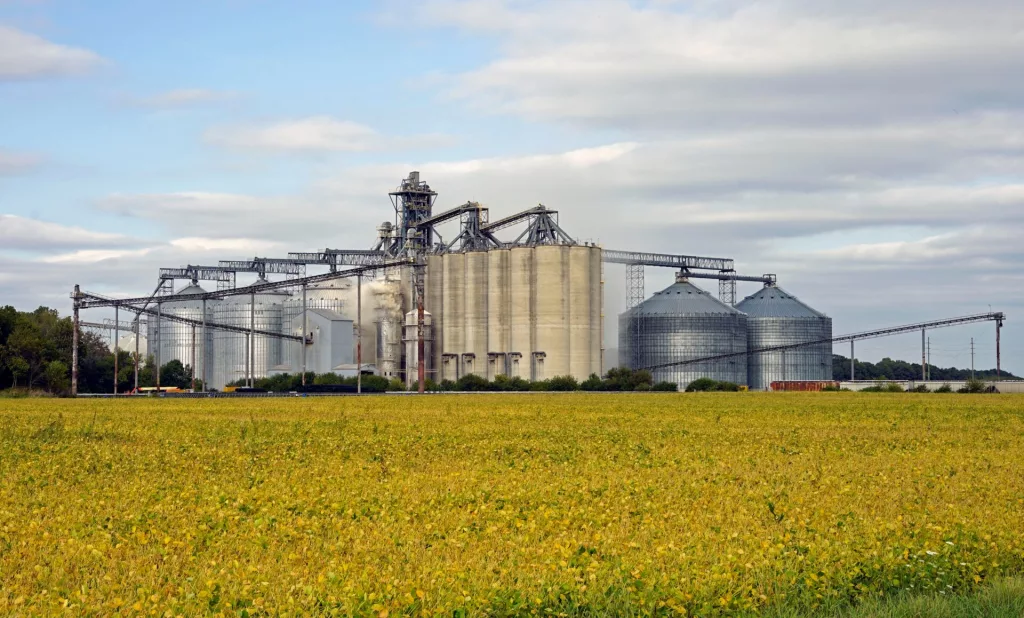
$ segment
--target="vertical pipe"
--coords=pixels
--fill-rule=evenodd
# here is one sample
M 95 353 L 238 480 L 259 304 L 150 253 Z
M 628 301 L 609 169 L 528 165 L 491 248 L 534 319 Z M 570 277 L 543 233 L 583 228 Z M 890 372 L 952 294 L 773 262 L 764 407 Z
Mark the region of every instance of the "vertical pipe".
M 207 346 L 208 340 L 209 342 L 206 324 L 206 300 L 205 297 L 202 301 L 202 340 L 203 344 L 202 367 L 203 365 L 202 373 L 201 392 L 206 392 L 208 381 L 208 377 L 207 366 L 210 354 L 210 351 Z
M 362 365 L 361 342 L 362 327 L 361 318 L 361 274 L 357 274 L 357 313 L 356 336 L 357 341 L 356 348 L 357 382 L 357 394 L 361 394 L 361 373 Z
M 72 361 L 71 392 L 72 396 L 77 396 L 78 391 L 79 357 L 78 352 L 80 331 L 79 312 L 79 296 L 80 290 L 79 285 L 75 285 L 73 297 L 73 323 L 72 346 Z
M 247 340 L 247 374 L 248 386 L 251 387 L 254 385 L 254 375 L 255 371 L 254 364 L 254 355 L 255 339 L 254 334 L 255 316 L 255 295 L 252 291 L 250 301 L 250 329 L 249 336 Z
M 119 337 L 119 306 L 115 304 L 114 333 L 114 365 L 113 388 L 113 392 L 115 396 L 118 394 L 118 371 Z
M 854 345 L 855 341 L 851 339 L 850 346 L 851 347 L 850 362 L 851 382 L 855 380 L 855 356 Z
M 156 365 L 155 372 L 155 385 L 158 391 L 160 387 L 160 367 L 161 355 L 162 323 L 162 303 L 157 303 L 157 322 L 155 332 L 156 345 L 155 356 Z
M 306 342 L 307 326 L 307 291 L 306 284 L 302 283 L 302 338 L 300 343 L 302 356 L 301 360 L 302 366 L 302 370 L 301 383 L 304 388 L 306 385 L 307 361 L 307 346 Z
M 922 328 L 922 381 L 927 381 L 927 368 L 926 345 L 926 330 Z
M 191 391 L 195 393 L 196 361 L 196 347 L 195 324 L 191 324 Z

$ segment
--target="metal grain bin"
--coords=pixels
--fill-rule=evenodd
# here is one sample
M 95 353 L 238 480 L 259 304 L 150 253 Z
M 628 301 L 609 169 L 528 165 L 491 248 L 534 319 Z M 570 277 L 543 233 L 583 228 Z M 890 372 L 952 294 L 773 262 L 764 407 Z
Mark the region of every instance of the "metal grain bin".
M 752 351 L 764 348 L 831 339 L 832 335 L 832 322 L 830 318 L 808 306 L 781 288 L 774 285 L 768 285 L 758 292 L 747 297 L 737 305 L 737 309 L 748 315 L 748 349 Z M 832 343 L 822 343 L 815 345 L 780 351 L 756 353 L 752 352 L 748 357 L 748 378 L 750 389 L 767 390 L 773 382 L 830 380 L 832 376 Z
M 154 360 L 160 367 L 173 360 L 179 360 L 183 365 L 192 366 L 192 325 L 169 320 L 165 317 L 158 319 L 155 315 L 148 320 L 146 339 L 151 345 L 148 353 L 154 356 Z M 201 294 L 207 292 L 197 284 L 189 284 L 172 295 L 157 297 L 154 301 L 162 316 L 175 316 L 199 321 L 203 320 L 203 300 L 175 300 L 175 296 Z M 210 350 L 213 335 L 211 329 L 207 329 L 207 335 L 204 339 L 201 326 L 196 326 L 195 331 L 195 361 L 197 378 L 202 378 L 204 362 L 212 362 Z M 212 320 L 212 312 L 218 301 L 206 301 L 207 322 Z M 134 352 L 134 339 L 131 340 L 131 348 L 124 348 Z M 145 348 L 140 347 L 140 353 Z
M 619 347 L 621 364 L 634 369 L 642 369 L 662 364 L 735 353 L 745 353 L 747 349 L 747 317 L 739 311 L 721 302 L 705 291 L 693 285 L 683 276 L 678 276 L 676 283 L 619 316 Z M 694 380 L 704 377 L 743 385 L 747 383 L 747 363 L 745 355 L 741 354 L 730 358 L 651 370 L 655 381 L 675 382 L 682 390 Z

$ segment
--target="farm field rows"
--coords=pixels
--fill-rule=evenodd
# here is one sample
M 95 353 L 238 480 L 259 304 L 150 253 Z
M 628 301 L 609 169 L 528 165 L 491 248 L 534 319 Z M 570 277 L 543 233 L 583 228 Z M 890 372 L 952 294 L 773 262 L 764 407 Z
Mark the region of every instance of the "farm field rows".
M 970 594 L 991 579 L 1024 574 L 1024 396 L 984 396 L 832 393 L 812 394 L 579 394 L 187 400 L 11 400 L 0 402 L 0 615 L 454 615 L 719 615 L 822 611 L 858 601 L 904 593 Z

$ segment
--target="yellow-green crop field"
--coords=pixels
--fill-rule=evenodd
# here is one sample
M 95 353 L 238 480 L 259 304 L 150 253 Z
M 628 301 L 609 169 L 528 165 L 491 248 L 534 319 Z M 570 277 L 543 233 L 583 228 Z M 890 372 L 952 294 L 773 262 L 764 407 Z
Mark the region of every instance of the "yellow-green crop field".
M 1024 397 L 1011 395 L 743 394 L 599 394 L 191 400 L 0 400 L 0 615 L 468 615 L 728 615 L 778 611 L 808 612 L 899 592 L 970 594 L 990 578 L 1024 573 Z

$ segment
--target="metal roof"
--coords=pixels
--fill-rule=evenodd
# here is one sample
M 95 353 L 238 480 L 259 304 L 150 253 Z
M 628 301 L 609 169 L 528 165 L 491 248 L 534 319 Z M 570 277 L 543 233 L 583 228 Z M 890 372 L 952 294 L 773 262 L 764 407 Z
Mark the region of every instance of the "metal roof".
M 778 286 L 765 286 L 764 288 L 745 298 L 735 307 L 752 318 L 825 318 L 825 314 L 819 312 L 805 304 Z
M 696 286 L 684 279 L 679 279 L 676 283 L 653 295 L 631 311 L 638 311 L 644 315 L 706 315 L 710 314 L 729 315 L 736 315 L 740 312 L 715 298 L 708 292 Z

